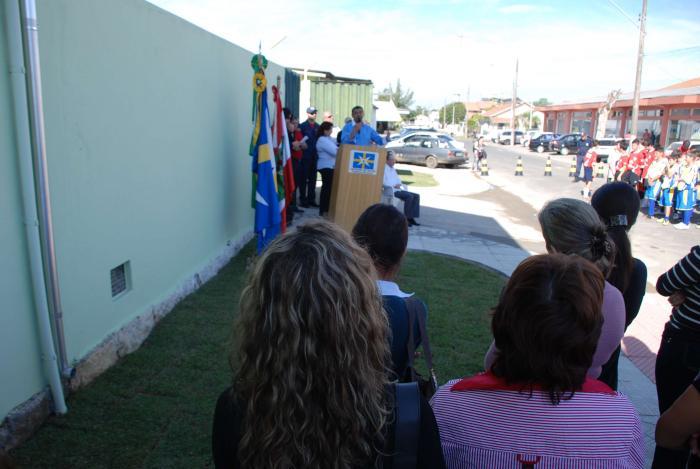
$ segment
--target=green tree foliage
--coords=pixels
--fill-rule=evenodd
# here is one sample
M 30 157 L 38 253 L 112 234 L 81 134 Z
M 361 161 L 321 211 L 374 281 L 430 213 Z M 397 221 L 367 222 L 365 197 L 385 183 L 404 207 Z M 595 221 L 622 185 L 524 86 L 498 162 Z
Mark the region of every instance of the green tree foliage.
M 456 124 L 464 121 L 466 114 L 466 109 L 464 103 L 460 102 L 452 102 L 443 107 L 439 109 L 440 114 L 439 118 L 441 123 L 444 125 L 445 121 L 450 125 L 453 121 L 453 109 L 454 111 L 454 123 Z
M 395 85 L 389 84 L 389 87 L 384 89 L 378 98 L 379 100 L 388 101 L 390 97 L 397 108 L 411 109 L 414 102 L 414 92 L 408 88 L 404 90 L 401 85 L 400 80 L 398 78 Z
M 470 132 L 476 132 L 480 130 L 480 126 L 484 123 L 490 123 L 490 119 L 482 114 L 475 114 L 470 116 L 468 123 L 468 128 Z
M 552 104 L 547 98 L 541 98 L 533 102 L 533 105 L 538 106 L 546 106 Z

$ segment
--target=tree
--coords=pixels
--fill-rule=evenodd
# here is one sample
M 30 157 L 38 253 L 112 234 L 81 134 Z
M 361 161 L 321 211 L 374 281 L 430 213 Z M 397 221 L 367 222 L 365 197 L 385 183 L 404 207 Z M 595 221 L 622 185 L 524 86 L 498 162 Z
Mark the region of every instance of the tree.
M 414 93 L 409 89 L 403 90 L 399 79 L 398 78 L 395 87 L 390 82 L 389 87 L 386 87 L 378 97 L 378 100 L 387 101 L 391 98 L 397 108 L 411 109 L 414 101 Z
M 466 114 L 466 110 L 465 106 L 463 102 L 452 102 L 443 107 L 439 109 L 440 117 L 439 117 L 441 124 L 445 124 L 444 119 L 449 124 L 453 122 L 453 108 L 454 110 L 454 123 L 456 124 L 464 121 Z
M 468 128 L 470 132 L 476 132 L 480 130 L 480 126 L 485 123 L 490 123 L 490 119 L 487 117 L 480 114 L 475 114 L 470 117 L 468 123 Z
M 533 105 L 538 106 L 546 106 L 552 104 L 547 98 L 541 98 L 536 101 L 533 102 Z

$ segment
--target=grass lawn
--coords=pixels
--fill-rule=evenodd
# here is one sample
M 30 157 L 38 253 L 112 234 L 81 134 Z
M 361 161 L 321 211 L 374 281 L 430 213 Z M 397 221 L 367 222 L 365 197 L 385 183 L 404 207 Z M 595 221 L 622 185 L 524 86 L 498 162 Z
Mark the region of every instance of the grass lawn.
M 10 454 L 22 468 L 54 468 L 211 467 L 210 446 L 211 420 L 217 396 L 231 382 L 227 359 L 230 328 L 245 277 L 245 261 L 254 251 L 254 243 L 250 243 L 229 265 L 197 292 L 184 300 L 160 323 L 138 351 L 126 357 L 92 383 L 68 398 L 69 414 L 51 418 L 35 437 Z M 404 291 L 415 291 L 429 306 L 429 328 L 438 379 L 441 383 L 453 378 L 480 371 L 483 357 L 490 341 L 488 310 L 495 304 L 505 280 L 501 276 L 483 268 L 452 258 L 420 252 L 410 252 L 406 258 L 399 283 Z
M 421 187 L 431 187 L 438 186 L 438 183 L 435 179 L 431 174 L 415 171 L 403 169 L 399 169 L 397 172 L 401 179 L 403 183 L 408 186 Z

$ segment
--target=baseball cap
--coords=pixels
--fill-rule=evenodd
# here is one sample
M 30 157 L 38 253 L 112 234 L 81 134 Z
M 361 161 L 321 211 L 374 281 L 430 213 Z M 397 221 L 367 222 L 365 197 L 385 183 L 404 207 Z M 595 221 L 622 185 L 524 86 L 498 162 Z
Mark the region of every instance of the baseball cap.
M 315 114 L 317 113 L 317 109 L 315 107 L 311 106 L 306 109 L 307 114 Z

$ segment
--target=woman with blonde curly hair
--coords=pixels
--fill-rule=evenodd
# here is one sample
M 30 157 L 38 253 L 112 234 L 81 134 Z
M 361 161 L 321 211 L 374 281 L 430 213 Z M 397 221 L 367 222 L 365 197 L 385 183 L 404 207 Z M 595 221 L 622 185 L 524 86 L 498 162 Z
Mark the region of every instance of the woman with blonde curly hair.
M 392 467 L 395 437 L 393 388 L 387 379 L 390 360 L 387 321 L 376 285 L 376 274 L 370 257 L 337 226 L 324 220 L 305 224 L 272 242 L 256 262 L 240 300 L 240 310 L 234 326 L 236 348 L 231 358 L 234 374 L 232 387 L 222 393 L 217 403 L 213 427 L 213 454 L 216 467 L 267 468 L 341 468 Z M 420 404 L 419 435 L 415 450 L 416 467 L 444 467 L 436 423 L 430 406 L 423 399 Z

